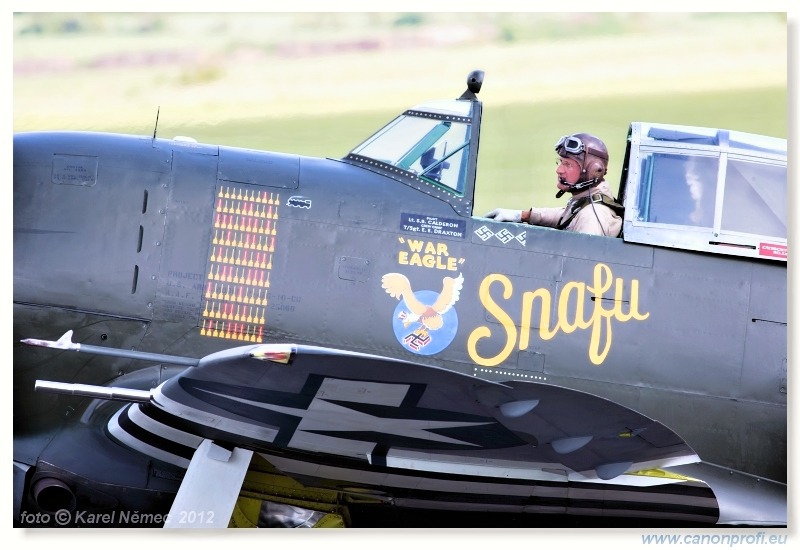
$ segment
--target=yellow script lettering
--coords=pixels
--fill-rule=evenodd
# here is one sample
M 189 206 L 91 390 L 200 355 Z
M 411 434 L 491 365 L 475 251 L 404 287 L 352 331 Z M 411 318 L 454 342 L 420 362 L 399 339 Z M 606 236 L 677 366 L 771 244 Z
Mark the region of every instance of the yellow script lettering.
M 510 298 L 513 291 L 511 282 L 506 276 L 499 274 L 489 274 L 482 282 L 479 289 L 480 300 L 489 313 L 497 317 L 506 334 L 506 343 L 503 349 L 494 357 L 484 358 L 477 353 L 477 342 L 484 338 L 491 338 L 492 334 L 491 329 L 485 326 L 479 326 L 469 335 L 467 344 L 470 357 L 479 365 L 490 367 L 498 365 L 509 356 L 517 338 L 517 330 L 512 318 L 499 306 L 493 301 L 489 293 L 489 289 L 494 282 L 499 281 L 503 286 L 503 298 L 506 300 Z
M 523 293 L 519 322 L 515 323 L 511 315 L 491 297 L 490 290 L 493 283 L 501 283 L 503 300 L 508 301 L 514 292 L 510 278 L 500 274 L 491 274 L 484 278 L 479 289 L 479 299 L 488 312 L 496 317 L 504 330 L 505 342 L 501 351 L 493 357 L 483 357 L 478 353 L 477 346 L 479 341 L 494 335 L 488 326 L 479 326 L 469 335 L 467 343 L 469 355 L 477 364 L 490 367 L 499 365 L 509 357 L 515 345 L 521 350 L 528 349 L 535 302 L 539 299 L 539 336 L 542 341 L 550 340 L 560 332 L 570 334 L 577 330 L 591 330 L 588 357 L 593 364 L 600 365 L 606 358 L 611 348 L 613 337 L 613 320 L 623 323 L 632 320 L 642 321 L 648 318 L 650 313 L 639 313 L 639 281 L 634 279 L 630 284 L 631 292 L 628 313 L 622 311 L 625 281 L 621 278 L 614 279 L 610 266 L 600 263 L 594 266 L 592 286 L 573 281 L 564 284 L 557 298 L 557 314 L 555 322 L 551 323 L 550 315 L 553 298 L 548 288 L 541 288 Z M 604 296 L 614 286 L 614 297 L 610 309 L 605 308 Z M 590 312 L 585 311 L 588 296 L 592 296 L 593 306 Z

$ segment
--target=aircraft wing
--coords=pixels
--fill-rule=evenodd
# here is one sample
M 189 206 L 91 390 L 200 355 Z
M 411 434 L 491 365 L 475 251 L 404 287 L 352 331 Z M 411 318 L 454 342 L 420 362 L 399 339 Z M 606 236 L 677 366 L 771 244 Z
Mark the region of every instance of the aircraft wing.
M 280 354 L 279 347 L 267 345 L 241 348 L 203 358 L 197 368 L 188 369 L 155 390 L 153 403 L 164 411 L 195 422 L 198 433 L 212 436 L 227 432 L 232 441 L 246 446 L 323 452 L 353 459 L 374 460 L 382 453 L 388 456 L 396 452 L 423 452 L 432 457 L 506 461 L 528 470 L 531 464 L 562 468 L 574 475 L 609 481 L 628 471 L 698 461 L 694 451 L 667 427 L 617 403 L 594 395 L 543 383 L 516 381 L 496 383 L 429 366 L 314 347 L 295 347 L 287 364 L 258 360 L 254 354 Z
M 786 524 L 786 486 L 696 467 L 702 461 L 682 438 L 664 425 L 612 400 L 539 381 L 493 382 L 426 365 L 320 347 L 266 344 L 236 347 L 205 357 L 152 390 L 147 401 L 138 395 L 108 420 L 107 433 L 120 444 L 188 470 L 170 514 L 170 527 L 226 526 L 253 452 L 258 453 L 284 474 L 311 486 L 390 497 L 395 504 L 419 508 L 638 517 L 710 523 Z M 194 517 L 193 524 L 173 524 Z M 727 479 L 736 478 L 736 489 Z
M 134 403 L 113 418 L 108 430 L 120 443 L 151 454 L 168 433 L 169 445 L 160 449 L 157 457 L 191 469 L 198 460 L 197 437 L 255 450 L 284 473 L 308 485 L 354 488 L 376 494 L 390 494 L 413 506 L 426 506 L 446 495 L 454 508 L 475 506 L 475 494 L 482 494 L 480 506 L 563 512 L 567 501 L 598 500 L 606 510 L 609 499 L 624 502 L 621 512 L 646 505 L 657 508 L 659 498 L 670 502 L 673 518 L 700 517 L 712 523 L 719 517 L 714 493 L 700 480 L 664 474 L 662 469 L 700 460 L 684 441 L 665 426 L 630 409 L 598 396 L 537 382 L 489 382 L 443 369 L 373 356 L 307 346 L 260 345 L 235 348 L 200 359 L 199 364 L 153 390 L 150 404 Z M 548 499 L 538 499 L 545 486 Z

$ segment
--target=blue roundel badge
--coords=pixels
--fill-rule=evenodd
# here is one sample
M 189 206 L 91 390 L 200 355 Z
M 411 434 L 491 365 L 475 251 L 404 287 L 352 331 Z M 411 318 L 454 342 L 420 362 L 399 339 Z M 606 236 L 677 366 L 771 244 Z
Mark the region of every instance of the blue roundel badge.
M 458 326 L 458 317 L 455 309 L 451 307 L 443 313 L 438 313 L 429 308 L 425 313 L 414 313 L 407 305 L 405 299 L 401 299 L 394 311 L 393 318 L 393 330 L 398 341 L 407 350 L 415 354 L 424 355 L 433 355 L 445 349 L 454 339 Z M 427 290 L 413 292 L 413 296 L 420 304 L 434 304 L 439 297 L 439 293 Z
M 398 304 L 394 310 L 392 323 L 394 333 L 397 339 L 406 350 L 419 355 L 432 355 L 438 353 L 451 344 L 458 329 L 458 318 L 454 306 L 460 296 L 464 280 L 463 275 L 459 273 L 457 277 L 444 276 L 442 282 L 442 289 L 439 293 L 429 290 L 413 291 L 411 283 L 407 277 L 401 273 L 386 273 L 381 280 L 382 288 L 392 297 L 398 299 Z

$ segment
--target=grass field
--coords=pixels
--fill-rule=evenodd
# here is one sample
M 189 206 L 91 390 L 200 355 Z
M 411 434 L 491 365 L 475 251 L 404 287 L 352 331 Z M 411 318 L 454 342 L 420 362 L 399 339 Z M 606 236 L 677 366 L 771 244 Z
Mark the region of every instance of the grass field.
M 28 13 L 15 18 L 14 59 L 14 131 L 45 129 L 77 129 L 152 134 L 159 110 L 158 136 L 190 135 L 201 142 L 338 158 L 404 109 L 427 100 L 456 97 L 464 90 L 467 73 L 478 67 L 487 73 L 481 97 L 484 110 L 475 212 L 480 214 L 496 206 L 556 205 L 564 201 L 555 199 L 553 143 L 561 134 L 586 130 L 605 139 L 612 156 L 608 180 L 616 187 L 628 124 L 635 120 L 717 127 L 787 137 L 787 24 L 779 14 L 427 14 L 411 21 L 412 14 L 287 15 L 267 14 L 228 14 L 216 19 L 196 14 L 175 14 L 152 21 L 133 16 L 86 14 L 74 24 L 85 32 L 22 32 L 34 25 L 57 24 L 58 18 L 40 19 Z M 414 25 L 399 25 L 405 16 Z

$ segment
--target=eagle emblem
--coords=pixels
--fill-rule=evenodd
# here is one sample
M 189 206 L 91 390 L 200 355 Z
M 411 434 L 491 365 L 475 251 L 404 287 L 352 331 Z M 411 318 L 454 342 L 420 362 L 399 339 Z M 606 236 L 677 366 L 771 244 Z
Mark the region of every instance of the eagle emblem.
M 398 273 L 387 273 L 382 278 L 382 288 L 391 296 L 400 302 L 395 310 L 393 325 L 399 342 L 411 352 L 428 355 L 440 351 L 450 343 L 454 337 L 457 327 L 457 316 L 453 306 L 458 301 L 463 284 L 463 275 L 443 278 L 441 291 L 437 292 L 429 290 L 413 291 L 410 281 L 405 275 Z M 437 339 L 433 338 L 435 332 Z

